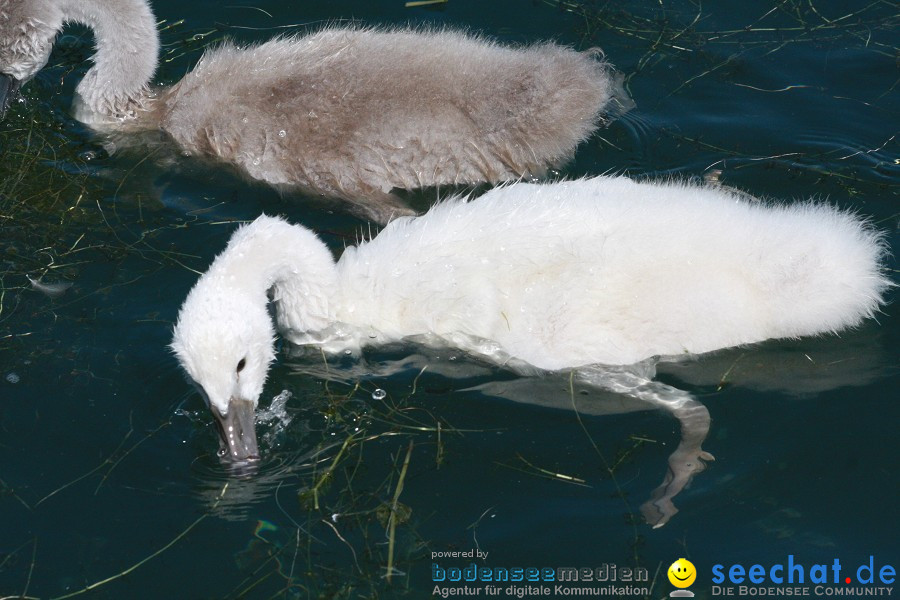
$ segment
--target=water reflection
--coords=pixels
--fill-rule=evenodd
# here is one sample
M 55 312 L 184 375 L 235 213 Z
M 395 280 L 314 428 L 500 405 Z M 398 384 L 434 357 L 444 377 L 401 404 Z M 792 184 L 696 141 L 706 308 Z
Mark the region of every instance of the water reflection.
M 670 455 L 663 480 L 640 509 L 645 521 L 654 528 L 664 526 L 678 511 L 672 500 L 691 482 L 694 476 L 705 469 L 705 461 L 715 460 L 712 455 L 702 449 L 702 444 L 709 432 L 710 418 L 707 408 L 687 392 L 654 380 L 656 364 L 649 361 L 625 367 L 598 367 L 584 368 L 569 374 L 562 373 L 536 378 L 524 378 L 503 382 L 492 381 L 472 388 L 484 394 L 519 402 L 566 410 L 574 410 L 581 414 L 595 416 L 621 414 L 638 411 L 661 409 L 670 413 L 680 422 L 681 436 L 675 451 Z
M 250 519 L 255 507 L 270 500 L 282 485 L 294 484 L 313 473 L 320 463 L 328 459 L 334 446 L 340 443 L 317 443 L 308 436 L 310 429 L 302 422 L 287 429 L 298 413 L 298 409 L 288 409 L 287 404 L 293 394 L 286 390 L 275 396 L 267 407 L 261 407 L 257 414 L 257 424 L 262 458 L 252 464 L 221 460 L 215 452 L 203 452 L 191 465 L 192 476 L 191 494 L 198 498 L 209 513 L 228 521 L 243 522 Z M 187 418 L 204 430 L 214 428 L 207 410 L 179 410 L 176 414 Z M 199 451 L 209 450 L 208 435 L 197 441 Z M 223 493 L 226 483 L 228 489 Z
M 687 385 L 712 387 L 719 390 L 727 386 L 737 386 L 763 392 L 774 392 L 799 397 L 806 397 L 847 386 L 858 387 L 867 385 L 885 376 L 893 367 L 885 348 L 884 331 L 875 323 L 834 336 L 775 341 L 753 347 L 732 349 L 710 354 L 688 361 L 661 363 L 656 368 L 660 375 L 675 378 Z
M 803 397 L 846 386 L 863 386 L 883 376 L 890 365 L 877 330 L 867 327 L 842 336 L 780 341 L 670 361 L 649 361 L 625 367 L 589 367 L 566 373 L 521 377 L 448 348 L 441 349 L 417 344 L 395 344 L 355 359 L 346 357 L 326 358 L 313 348 L 286 347 L 287 364 L 294 374 L 347 383 L 370 378 L 384 378 L 425 372 L 452 380 L 454 388 L 510 401 L 597 416 L 663 409 L 679 421 L 681 438 L 662 469 L 663 479 L 639 509 L 646 522 L 655 528 L 665 525 L 678 511 L 674 500 L 715 457 L 701 447 L 710 432 L 711 417 L 707 408 L 695 395 L 719 392 L 728 385 Z M 677 386 L 656 379 L 677 380 Z
M 253 518 L 254 507 L 270 500 L 274 496 L 277 500 L 279 488 L 297 482 L 313 473 L 318 465 L 330 459 L 333 447 L 341 445 L 337 443 L 313 448 L 305 448 L 289 451 L 278 450 L 266 451 L 262 460 L 249 471 L 238 465 L 224 465 L 213 455 L 203 455 L 192 466 L 194 481 L 192 492 L 212 515 L 228 521 L 243 522 Z M 227 491 L 223 492 L 226 483 Z

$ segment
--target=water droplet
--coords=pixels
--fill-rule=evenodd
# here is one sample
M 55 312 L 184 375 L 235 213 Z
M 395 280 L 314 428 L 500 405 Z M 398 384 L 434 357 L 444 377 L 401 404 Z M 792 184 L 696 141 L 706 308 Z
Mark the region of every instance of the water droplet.
M 260 159 L 257 157 L 252 160 L 252 164 L 257 167 L 260 163 Z
M 241 119 L 242 123 L 248 123 L 248 118 L 246 117 L 244 117 Z
M 383 390 L 379 388 L 372 393 L 372 398 L 375 400 L 383 400 L 387 395 L 386 391 Z
M 281 138 L 287 137 L 286 136 L 287 132 L 285 130 L 281 130 L 278 132 L 278 136 Z
M 16 384 L 20 381 L 20 377 L 15 373 L 14 372 L 10 372 L 10 373 L 6 375 L 6 381 L 7 381 L 12 384 Z

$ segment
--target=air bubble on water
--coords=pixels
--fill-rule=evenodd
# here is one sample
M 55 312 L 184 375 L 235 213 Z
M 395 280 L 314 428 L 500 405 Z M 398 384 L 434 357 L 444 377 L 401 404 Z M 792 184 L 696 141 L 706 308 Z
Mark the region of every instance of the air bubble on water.
M 260 163 L 260 159 L 259 157 L 255 157 L 252 161 L 252 163 L 254 166 L 258 166 Z
M 6 375 L 6 381 L 12 384 L 16 384 L 20 381 L 20 377 L 14 372 L 11 372 Z
M 382 389 L 379 388 L 372 392 L 372 398 L 375 400 L 383 400 L 387 395 L 386 391 Z
M 244 117 L 241 119 L 242 123 L 248 123 L 248 118 L 246 117 Z
M 287 132 L 284 130 L 280 130 L 278 133 L 278 137 L 282 138 L 286 137 Z

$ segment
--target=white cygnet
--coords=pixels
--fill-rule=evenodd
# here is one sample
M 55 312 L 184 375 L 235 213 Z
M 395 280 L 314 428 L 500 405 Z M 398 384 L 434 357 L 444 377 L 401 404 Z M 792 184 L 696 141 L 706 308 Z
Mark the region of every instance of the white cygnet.
M 549 184 L 518 183 L 494 189 L 476 199 L 453 198 L 433 207 L 425 216 L 395 219 L 372 240 L 346 249 L 336 263 L 330 250 L 308 229 L 265 215 L 240 228 L 190 292 L 179 313 L 172 347 L 181 365 L 202 391 L 225 432 L 238 432 L 223 442 L 236 461 L 259 456 L 252 420 L 275 350 L 276 329 L 292 343 L 320 345 L 326 352 L 357 352 L 362 346 L 412 339 L 452 346 L 523 373 L 633 364 L 652 357 L 680 357 L 776 338 L 790 338 L 836 332 L 856 325 L 876 312 L 889 285 L 881 264 L 886 251 L 880 234 L 857 215 L 822 203 L 774 204 L 751 200 L 735 191 L 675 182 L 636 182 L 624 177 L 600 177 Z M 271 289 L 277 324 L 266 310 Z

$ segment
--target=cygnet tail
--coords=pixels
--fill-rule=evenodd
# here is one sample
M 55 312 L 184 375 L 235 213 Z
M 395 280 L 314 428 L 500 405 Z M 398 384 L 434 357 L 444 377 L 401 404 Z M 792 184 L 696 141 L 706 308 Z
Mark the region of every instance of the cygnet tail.
M 837 331 L 860 324 L 864 319 L 873 317 L 883 303 L 885 291 L 894 285 L 885 275 L 883 264 L 887 254 L 887 247 L 882 234 L 857 215 L 828 205 L 810 202 L 774 211 L 774 217 L 784 219 L 780 229 L 784 238 L 775 240 L 764 260 L 749 258 L 757 270 L 761 291 L 772 300 L 768 303 L 774 313 L 769 316 L 776 330 L 772 337 L 797 337 Z
M 491 129 L 506 133 L 491 141 L 498 146 L 497 153 L 506 157 L 507 166 L 514 172 L 524 173 L 523 165 L 533 174 L 542 173 L 546 166 L 558 166 L 571 159 L 577 145 L 589 137 L 603 121 L 613 96 L 612 67 L 603 60 L 602 51 L 590 51 L 579 53 L 558 45 L 547 43 L 531 47 L 526 54 L 528 61 L 521 60 L 513 66 L 519 73 L 514 87 L 505 90 L 503 95 L 496 94 L 494 104 L 502 105 L 515 112 L 509 115 L 504 112 L 494 116 L 498 121 L 489 125 Z M 502 179 L 494 176 L 490 180 Z

